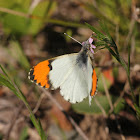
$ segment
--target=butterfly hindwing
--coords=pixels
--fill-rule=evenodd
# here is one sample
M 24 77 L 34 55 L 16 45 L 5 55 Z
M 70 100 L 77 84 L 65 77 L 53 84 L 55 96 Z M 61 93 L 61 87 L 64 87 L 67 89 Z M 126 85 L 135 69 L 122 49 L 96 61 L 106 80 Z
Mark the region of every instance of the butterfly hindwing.
M 71 55 L 65 55 L 65 57 L 59 57 L 51 63 L 52 69 L 49 74 L 49 78 L 51 83 L 54 88 L 56 88 L 60 87 L 60 92 L 64 99 L 71 102 L 72 103 L 80 102 L 90 94 L 92 87 L 92 75 L 93 71 L 89 56 L 86 60 L 87 61 L 85 66 L 84 63 L 82 67 L 81 62 L 82 61 L 77 61 L 79 57 L 78 54 L 73 54 Z
M 93 96 L 96 94 L 97 85 L 97 81 L 98 81 L 95 69 L 93 69 L 92 80 L 92 89 L 90 95 Z

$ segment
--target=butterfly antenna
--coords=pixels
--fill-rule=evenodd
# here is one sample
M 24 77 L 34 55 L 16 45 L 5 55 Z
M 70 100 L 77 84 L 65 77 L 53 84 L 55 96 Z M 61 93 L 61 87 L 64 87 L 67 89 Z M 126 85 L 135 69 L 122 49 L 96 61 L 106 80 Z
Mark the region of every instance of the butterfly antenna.
M 65 33 L 63 33 L 78 43 L 82 45 L 82 43 L 72 37 Z

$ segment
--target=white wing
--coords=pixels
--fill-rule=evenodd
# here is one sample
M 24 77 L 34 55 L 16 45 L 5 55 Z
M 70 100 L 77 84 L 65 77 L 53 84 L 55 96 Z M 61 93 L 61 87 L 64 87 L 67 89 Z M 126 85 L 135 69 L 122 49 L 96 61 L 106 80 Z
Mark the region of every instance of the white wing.
M 61 87 L 60 88 L 60 92 L 63 97 L 64 95 L 64 99 L 71 102 L 72 103 L 80 102 L 85 98 L 90 95 L 90 94 L 92 87 L 92 75 L 93 71 L 90 58 L 87 58 L 87 65 L 83 65 L 82 67 L 79 67 L 79 63 L 77 62 L 77 58 L 78 54 L 73 54 L 69 55 L 65 55 L 56 59 L 51 63 L 52 69 L 49 74 L 49 78 L 52 85 L 54 89 Z

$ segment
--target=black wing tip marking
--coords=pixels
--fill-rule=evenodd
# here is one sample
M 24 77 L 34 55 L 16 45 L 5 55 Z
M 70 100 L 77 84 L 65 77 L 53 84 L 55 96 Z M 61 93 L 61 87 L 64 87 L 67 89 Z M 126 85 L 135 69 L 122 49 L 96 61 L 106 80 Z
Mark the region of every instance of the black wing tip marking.
M 34 77 L 33 72 L 34 74 L 34 68 L 31 68 L 28 74 L 28 79 L 30 79 L 33 83 L 34 81 Z

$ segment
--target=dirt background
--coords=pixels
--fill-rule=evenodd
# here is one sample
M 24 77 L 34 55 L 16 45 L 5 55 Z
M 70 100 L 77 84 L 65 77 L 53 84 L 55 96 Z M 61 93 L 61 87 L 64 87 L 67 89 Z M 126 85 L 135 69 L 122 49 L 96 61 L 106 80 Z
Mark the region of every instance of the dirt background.
M 50 97 L 43 92 L 41 88 L 32 83 L 28 79 L 28 71 L 22 68 L 17 56 L 17 53 L 12 46 L 11 41 L 18 40 L 23 53 L 32 67 L 40 61 L 60 55 L 72 53 L 80 51 L 81 47 L 78 43 L 70 39 L 66 39 L 63 33 L 67 32 L 79 41 L 82 42 L 88 39 L 93 32 L 89 29 L 84 27 L 71 25 L 71 23 L 77 22 L 83 24 L 86 22 L 98 28 L 100 17 L 95 15 L 84 7 L 86 3 L 84 0 L 82 1 L 66 0 L 68 1 L 57 0 L 57 6 L 51 14 L 51 19 L 59 19 L 63 21 L 67 21 L 69 25 L 66 25 L 54 23 L 44 23 L 41 27 L 38 33 L 34 35 L 26 34 L 18 36 L 18 35 L 12 33 L 8 34 L 5 32 L 3 23 L 0 21 L 0 63 L 9 73 L 13 80 L 16 78 L 21 90 L 25 96 L 36 117 L 40 119 L 43 129 L 47 135 L 47 140 L 80 140 L 85 139 L 75 128 L 67 117 L 70 116 L 76 122 L 77 126 L 85 135 L 90 140 L 140 140 L 140 123 L 136 116 L 134 105 L 130 97 L 130 91 L 126 75 L 124 69 L 115 61 L 107 50 L 102 50 L 94 55 L 95 59 L 94 65 L 98 68 L 98 75 L 102 74 L 110 81 L 110 85 L 108 88 L 109 93 L 123 99 L 124 108 L 116 114 L 112 111 L 105 116 L 103 113 L 95 113 L 91 114 L 87 113 L 80 113 L 74 110 L 69 102 L 65 101 L 59 92 L 59 89 L 54 91 L 49 91 L 52 96 Z M 29 117 L 29 112 L 23 103 L 6 87 L 0 85 L 0 139 L 7 140 L 41 140 L 36 130 Z M 135 48 L 135 41 L 140 39 L 135 38 L 134 40 L 128 43 L 132 47 L 131 52 L 131 77 L 137 101 L 139 101 L 139 95 L 140 71 L 139 58 L 140 54 L 138 49 Z M 116 32 L 109 27 L 111 34 L 115 39 L 118 44 L 120 52 L 127 63 L 127 54 L 128 52 L 125 48 L 121 47 L 122 43 L 128 36 L 132 28 L 128 28 L 128 32 L 122 36 L 125 38 L 119 38 L 120 44 L 118 42 Z M 110 19 L 105 13 L 102 13 L 102 9 L 98 9 L 97 3 L 94 1 L 87 1 L 91 4 L 95 6 L 95 11 Z M 67 115 L 62 111 L 59 108 L 51 98 L 54 98 L 63 108 L 66 111 Z M 134 0 L 129 10 L 131 11 L 128 18 L 131 22 L 132 9 Z M 97 96 L 106 95 L 105 90 L 102 92 L 98 92 Z M 117 75 L 112 75 L 114 68 L 118 69 Z M 139 29 L 139 22 L 135 20 L 135 24 L 137 24 L 137 29 Z M 130 37 L 133 38 L 133 32 Z M 139 48 L 139 44 L 137 44 L 137 48 Z

